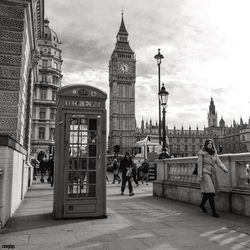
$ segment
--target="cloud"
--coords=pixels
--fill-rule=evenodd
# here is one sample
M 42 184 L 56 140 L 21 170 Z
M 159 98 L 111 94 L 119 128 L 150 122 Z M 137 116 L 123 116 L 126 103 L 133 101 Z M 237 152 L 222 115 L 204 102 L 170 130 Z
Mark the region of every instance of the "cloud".
M 246 122 L 249 116 L 250 84 L 249 66 L 250 50 L 250 34 L 248 25 L 250 21 L 249 11 L 250 4 L 248 0 L 242 0 L 240 5 L 237 0 L 211 0 L 207 1 L 193 0 L 157 0 L 151 1 L 139 0 L 135 1 L 129 0 L 119 1 L 77 0 L 71 1 L 59 0 L 45 2 L 46 9 L 45 13 L 50 21 L 50 25 L 56 32 L 62 42 L 63 60 L 63 84 L 78 83 L 79 82 L 96 86 L 109 93 L 108 68 L 110 57 L 114 47 L 121 19 L 121 11 L 123 7 L 125 25 L 129 34 L 129 40 L 131 48 L 136 54 L 136 70 L 137 74 L 136 83 L 136 116 L 138 125 L 142 116 L 147 119 L 158 120 L 158 69 L 154 57 L 159 47 L 164 57 L 161 66 L 161 82 L 165 82 L 169 95 L 169 105 L 167 109 L 167 123 L 172 124 L 202 126 L 207 123 L 207 115 L 210 99 L 214 98 L 217 112 L 219 117 L 222 115 L 226 122 L 230 123 L 234 118 L 238 119 L 241 115 Z

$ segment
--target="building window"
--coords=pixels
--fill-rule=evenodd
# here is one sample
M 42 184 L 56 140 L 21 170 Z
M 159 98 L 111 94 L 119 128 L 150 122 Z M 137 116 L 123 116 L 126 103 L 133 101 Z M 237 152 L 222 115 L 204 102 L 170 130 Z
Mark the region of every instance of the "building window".
M 188 145 L 185 145 L 185 151 L 188 151 Z
M 59 78 L 55 76 L 54 75 L 52 79 L 53 83 L 53 84 L 58 85 Z
M 39 139 L 45 139 L 45 127 L 39 127 Z
M 54 68 L 57 69 L 58 69 L 58 65 L 55 61 L 54 63 Z
M 46 68 L 48 67 L 48 60 L 42 60 L 42 66 Z
M 188 143 L 188 138 L 185 138 L 184 142 L 185 140 L 185 143 Z
M 45 88 L 40 88 L 40 99 L 42 100 L 46 100 L 47 94 L 47 89 Z
M 50 112 L 50 120 L 55 120 L 55 109 L 51 109 Z
M 192 138 L 192 143 L 195 143 L 195 138 Z
M 46 74 L 42 74 L 42 82 L 47 82 L 47 75 Z
M 178 136 L 177 141 L 178 142 L 180 142 L 180 138 Z
M 55 140 L 55 128 L 50 128 L 50 132 L 49 139 L 53 141 Z
M 45 120 L 46 118 L 46 108 L 40 108 L 40 110 L 39 115 L 40 119 Z
M 57 94 L 56 90 L 52 90 L 52 100 L 55 101 L 56 101 L 56 98 Z
M 192 150 L 194 153 L 195 149 L 195 145 L 192 145 Z

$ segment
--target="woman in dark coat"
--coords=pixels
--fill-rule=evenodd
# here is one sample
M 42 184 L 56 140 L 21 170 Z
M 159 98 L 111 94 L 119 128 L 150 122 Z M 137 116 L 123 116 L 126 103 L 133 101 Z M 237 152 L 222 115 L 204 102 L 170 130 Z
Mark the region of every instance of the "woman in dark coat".
M 217 166 L 222 169 L 225 173 L 229 173 L 227 169 L 221 161 L 218 156 L 212 139 L 207 139 L 204 144 L 203 148 L 198 152 L 198 175 L 201 179 L 200 185 L 202 196 L 203 194 L 202 200 L 200 206 L 203 212 L 207 212 L 205 205 L 206 201 L 209 200 L 210 206 L 212 210 L 212 216 L 218 218 L 219 216 L 216 212 L 214 198 L 215 195 L 218 190 L 218 182 L 217 178 L 216 169 Z
M 120 165 L 120 169 L 122 173 L 122 180 L 121 193 L 123 196 L 126 185 L 126 184 L 128 181 L 129 195 L 132 196 L 134 195 L 133 191 L 132 180 L 133 162 L 131 158 L 129 153 L 127 151 L 123 159 L 121 160 Z

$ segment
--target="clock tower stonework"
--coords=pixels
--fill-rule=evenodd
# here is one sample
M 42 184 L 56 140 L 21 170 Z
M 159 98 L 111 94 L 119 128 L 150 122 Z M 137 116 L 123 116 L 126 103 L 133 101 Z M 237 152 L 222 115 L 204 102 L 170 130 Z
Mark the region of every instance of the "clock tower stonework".
M 126 29 L 122 15 L 120 28 L 116 37 L 116 42 L 109 64 L 109 76 L 110 98 L 110 107 L 109 124 L 110 128 L 109 139 L 109 148 L 110 152 L 114 152 L 114 146 L 118 145 L 120 148 L 120 153 L 123 154 L 127 151 L 131 152 L 135 142 L 135 129 L 136 125 L 135 118 L 135 90 L 136 68 L 135 54 L 130 47 L 128 40 L 128 33 Z

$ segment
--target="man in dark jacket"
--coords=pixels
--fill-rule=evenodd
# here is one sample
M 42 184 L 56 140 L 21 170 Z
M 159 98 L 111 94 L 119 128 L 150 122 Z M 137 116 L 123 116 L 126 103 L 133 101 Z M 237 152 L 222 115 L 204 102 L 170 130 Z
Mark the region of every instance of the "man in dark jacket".
M 128 182 L 129 194 L 131 196 L 135 195 L 134 194 L 133 192 L 132 179 L 133 163 L 131 159 L 130 155 L 127 151 L 124 157 L 121 161 L 120 163 L 120 167 L 122 174 L 122 180 L 121 193 L 123 196 L 126 185 L 126 182 Z

